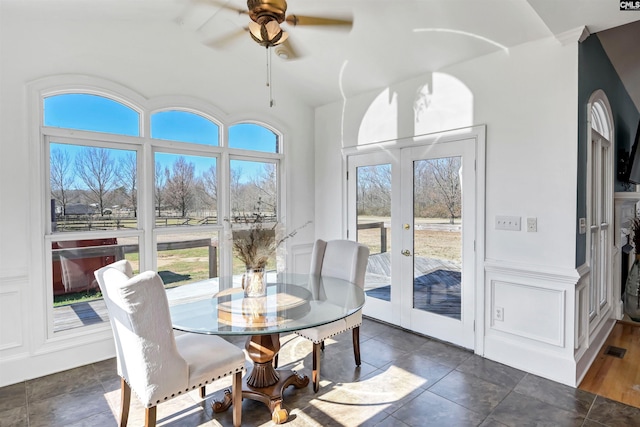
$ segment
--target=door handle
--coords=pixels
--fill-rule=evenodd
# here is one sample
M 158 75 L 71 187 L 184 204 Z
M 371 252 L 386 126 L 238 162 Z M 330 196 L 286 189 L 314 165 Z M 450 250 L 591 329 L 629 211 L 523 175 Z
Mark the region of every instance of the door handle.
M 407 249 L 401 251 L 402 255 L 407 256 L 411 256 L 411 252 Z

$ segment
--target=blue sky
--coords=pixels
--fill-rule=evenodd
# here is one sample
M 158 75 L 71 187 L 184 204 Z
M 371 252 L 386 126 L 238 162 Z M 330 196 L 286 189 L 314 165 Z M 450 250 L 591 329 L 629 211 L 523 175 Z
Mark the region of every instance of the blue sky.
M 140 136 L 140 117 L 136 111 L 118 102 L 99 96 L 84 94 L 64 94 L 46 98 L 44 102 L 44 126 L 59 127 L 132 136 Z M 157 112 L 151 118 L 151 136 L 154 138 L 215 146 L 219 145 L 219 126 L 205 117 L 190 112 L 175 110 Z M 229 127 L 229 147 L 270 152 L 276 152 L 277 136 L 265 127 L 252 124 L 242 123 Z M 214 159 L 202 156 L 185 156 L 186 160 L 195 164 L 196 175 L 200 175 L 215 163 Z M 241 165 L 245 181 L 250 180 L 253 175 L 261 171 L 260 163 L 255 163 L 256 167 L 252 167 L 253 162 L 242 162 L 235 165 Z M 156 153 L 156 160 L 164 167 L 171 167 L 178 155 L 165 153 Z M 66 149 L 72 156 L 81 148 L 73 145 L 55 144 L 52 148 L 57 147 Z M 111 149 L 114 158 L 119 158 L 125 150 Z

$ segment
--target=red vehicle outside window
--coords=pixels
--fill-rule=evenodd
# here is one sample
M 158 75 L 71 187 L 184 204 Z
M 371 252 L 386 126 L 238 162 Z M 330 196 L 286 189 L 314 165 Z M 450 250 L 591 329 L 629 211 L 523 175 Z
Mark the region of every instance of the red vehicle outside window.
M 108 238 L 104 239 L 90 239 L 52 242 L 53 256 L 53 295 L 60 295 L 84 291 L 99 288 L 94 276 L 94 271 L 116 261 L 117 255 L 117 238 Z M 103 246 L 115 246 L 112 248 L 103 248 Z

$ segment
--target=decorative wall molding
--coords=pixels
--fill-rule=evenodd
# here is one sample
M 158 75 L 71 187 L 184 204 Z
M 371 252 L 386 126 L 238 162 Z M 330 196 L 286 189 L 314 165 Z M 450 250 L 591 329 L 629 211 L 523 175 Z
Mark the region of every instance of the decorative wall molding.
M 583 279 L 585 276 L 589 275 L 591 270 L 589 265 L 585 263 L 578 267 L 577 267 L 576 271 L 579 277 L 579 281 Z
M 0 270 L 0 287 L 6 285 L 16 284 L 25 285 L 28 283 L 29 278 L 26 270 L 18 268 L 10 269 L 5 268 Z
M 311 260 L 311 254 L 313 247 L 313 243 L 306 244 L 302 244 L 294 245 L 291 248 L 291 261 L 292 271 L 296 273 L 305 274 L 309 273 L 309 268 Z
M 78 346 L 69 346 L 58 351 L 45 353 L 22 353 L 0 358 L 0 387 L 5 386 L 59 372 L 114 357 L 115 353 L 113 340 L 100 340 L 85 346 L 80 351 Z
M 574 327 L 574 349 L 582 353 L 588 344 L 588 337 L 589 323 L 588 308 L 589 298 L 587 285 L 588 285 L 590 277 L 590 269 L 586 264 L 577 269 L 581 272 L 579 282 L 575 289 L 574 312 L 575 312 Z M 585 271 L 584 266 L 586 266 L 586 273 Z
M 484 338 L 484 357 L 555 381 L 575 387 L 574 330 L 572 322 L 574 318 L 576 288 L 588 270 L 534 265 L 493 260 L 486 260 L 485 265 L 485 282 L 486 326 Z M 502 321 L 496 318 L 496 308 L 501 308 Z
M 490 328 L 494 330 L 531 340 L 537 341 L 559 347 L 564 347 L 565 343 L 564 324 L 566 313 L 565 304 L 566 294 L 565 290 L 549 288 L 535 285 L 516 283 L 499 280 L 490 280 L 490 292 L 492 308 L 491 312 L 495 313 L 497 307 L 501 307 L 504 318 L 498 321 L 495 316 L 491 319 Z
M 510 340 L 500 336 L 487 336 L 485 343 L 485 352 L 484 356 L 489 359 L 535 375 L 573 387 L 577 387 L 576 376 L 576 365 L 573 359 L 573 354 L 565 354 L 561 352 L 550 350 L 545 350 L 539 346 L 531 345 L 518 341 Z
M 616 321 L 613 319 L 608 319 L 595 336 L 590 338 L 591 342 L 589 347 L 583 347 L 581 352 L 576 355 L 576 384 L 580 383 L 588 371 L 588 370 L 598 355 L 607 338 L 615 325 Z
M 23 303 L 22 298 L 23 292 L 23 288 L 21 281 L 4 279 L 0 280 L 0 355 L 7 350 L 22 347 L 24 342 L 24 333 L 22 310 Z
M 488 273 L 499 273 L 545 281 L 550 281 L 565 284 L 577 284 L 581 276 L 576 269 L 568 269 L 545 266 L 534 265 L 493 260 L 485 260 L 485 271 Z

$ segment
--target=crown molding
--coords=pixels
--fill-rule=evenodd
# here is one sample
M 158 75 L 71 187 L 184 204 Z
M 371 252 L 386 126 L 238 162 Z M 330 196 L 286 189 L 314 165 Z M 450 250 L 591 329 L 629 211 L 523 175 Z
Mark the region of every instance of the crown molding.
M 576 42 L 580 43 L 587 39 L 591 34 L 585 25 L 577 28 L 560 33 L 555 35 L 555 38 L 564 46 Z

